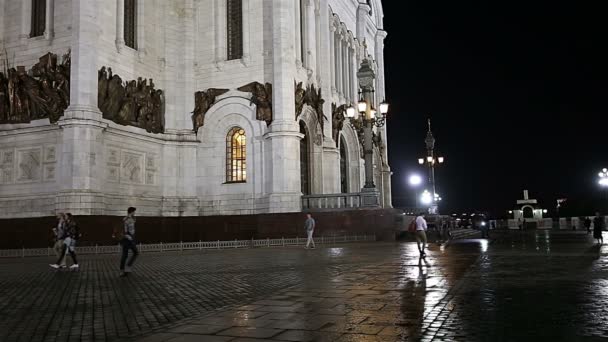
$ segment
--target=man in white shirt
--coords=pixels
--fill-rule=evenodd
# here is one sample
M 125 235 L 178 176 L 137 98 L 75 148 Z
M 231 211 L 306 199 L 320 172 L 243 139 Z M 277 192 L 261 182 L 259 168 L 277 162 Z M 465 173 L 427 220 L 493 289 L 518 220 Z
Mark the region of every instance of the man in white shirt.
M 426 232 L 427 228 L 427 223 L 422 214 L 419 214 L 416 218 L 416 229 L 415 236 L 417 241 L 418 249 L 422 258 L 426 257 L 425 250 L 427 242 Z

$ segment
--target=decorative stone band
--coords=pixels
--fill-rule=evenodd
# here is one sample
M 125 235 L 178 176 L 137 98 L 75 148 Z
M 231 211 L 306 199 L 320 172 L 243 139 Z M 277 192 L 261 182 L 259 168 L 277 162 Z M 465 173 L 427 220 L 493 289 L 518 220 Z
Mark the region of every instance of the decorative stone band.
M 51 123 L 57 122 L 69 105 L 70 97 L 70 67 L 71 63 L 70 50 L 63 57 L 59 64 L 57 55 L 50 52 L 40 58 L 38 62 L 27 72 L 24 66 L 11 67 L 5 66 L 7 74 L 0 72 L 0 124 L 13 123 L 28 123 L 34 120 L 48 118 Z

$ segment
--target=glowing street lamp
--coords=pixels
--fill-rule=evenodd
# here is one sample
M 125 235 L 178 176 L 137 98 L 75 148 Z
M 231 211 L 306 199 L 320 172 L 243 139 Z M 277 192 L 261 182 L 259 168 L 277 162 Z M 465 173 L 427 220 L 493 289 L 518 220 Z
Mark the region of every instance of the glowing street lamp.
M 426 191 L 425 189 L 420 198 L 421 203 L 424 205 L 430 206 L 433 202 L 433 197 L 431 193 L 427 190 Z
M 422 178 L 418 175 L 414 174 L 409 177 L 409 181 L 410 185 L 415 186 L 417 186 L 421 184 L 422 182 Z

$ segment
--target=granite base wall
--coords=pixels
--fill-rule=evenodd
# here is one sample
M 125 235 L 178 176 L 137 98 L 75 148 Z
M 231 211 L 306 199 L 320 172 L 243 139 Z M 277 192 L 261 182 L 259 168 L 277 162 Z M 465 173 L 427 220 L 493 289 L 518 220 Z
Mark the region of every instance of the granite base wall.
M 303 225 L 305 218 L 304 213 L 283 213 L 279 214 L 244 215 L 232 216 L 161 217 L 137 217 L 137 240 L 142 243 L 206 241 L 244 239 L 255 239 L 305 236 Z M 321 236 L 367 234 L 375 234 L 379 240 L 394 240 L 399 224 L 397 211 L 390 209 L 365 210 L 313 213 L 318 225 L 314 235 Z M 56 224 L 55 217 L 32 218 L 4 219 L 0 220 L 0 230 L 3 237 L 0 241 L 0 249 L 21 248 L 36 248 L 52 246 L 52 229 Z M 122 226 L 122 216 L 76 216 L 83 236 L 78 245 L 112 244 L 111 234 L 114 228 Z

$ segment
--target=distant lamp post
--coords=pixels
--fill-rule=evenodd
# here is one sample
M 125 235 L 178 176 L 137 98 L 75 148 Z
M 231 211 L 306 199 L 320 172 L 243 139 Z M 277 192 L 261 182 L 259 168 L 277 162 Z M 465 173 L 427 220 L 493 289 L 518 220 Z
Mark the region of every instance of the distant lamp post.
M 427 135 L 425 139 L 427 154 L 425 158 L 419 158 L 417 162 L 421 165 L 427 164 L 428 168 L 429 177 L 429 181 L 431 188 L 432 192 L 432 196 L 431 198 L 436 200 L 433 205 L 430 209 L 431 214 L 438 214 L 437 203 L 436 205 L 438 197 L 436 193 L 435 178 L 435 166 L 438 164 L 443 164 L 445 160 L 443 156 L 436 157 L 434 152 L 435 140 L 431 130 L 431 122 L 429 118 L 428 123 L 428 130 Z
M 408 181 L 411 187 L 414 188 L 415 196 L 415 203 L 416 209 L 418 206 L 418 188 L 422 183 L 422 177 L 416 174 L 414 174 L 409 177 Z
M 420 197 L 420 200 L 423 205 L 427 206 L 431 206 L 433 203 L 433 199 L 432 195 L 428 190 L 424 190 L 424 191 Z
M 608 169 L 606 168 L 605 168 L 600 172 L 598 173 L 599 179 L 598 183 L 603 187 L 608 187 Z
M 598 173 L 599 179 L 598 184 L 605 190 L 604 193 L 605 198 L 608 199 L 608 170 L 607 168 L 603 168 L 601 172 Z
M 379 112 L 374 107 L 374 87 L 375 73 L 371 66 L 370 60 L 366 58 L 362 62 L 360 68 L 357 73 L 361 96 L 360 100 L 356 105 L 356 109 L 352 107 L 346 110 L 347 115 L 351 120 L 355 119 L 356 112 L 360 113 L 358 120 L 362 123 L 364 140 L 365 182 L 364 188 L 362 189 L 363 203 L 364 206 L 378 206 L 380 205 L 378 192 L 374 183 L 373 162 L 373 126 L 380 128 L 384 126 L 389 109 L 389 105 L 386 101 L 382 101 L 378 106 Z

